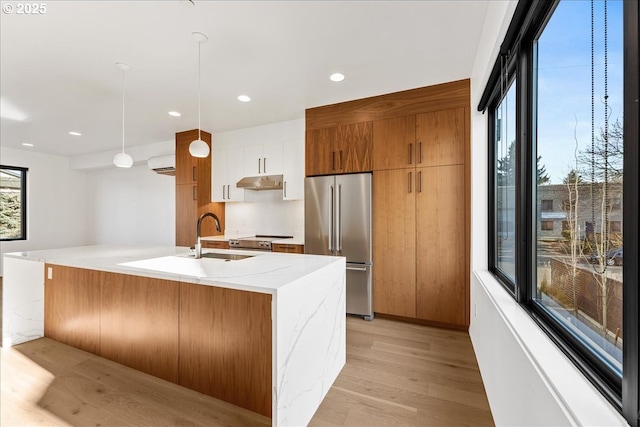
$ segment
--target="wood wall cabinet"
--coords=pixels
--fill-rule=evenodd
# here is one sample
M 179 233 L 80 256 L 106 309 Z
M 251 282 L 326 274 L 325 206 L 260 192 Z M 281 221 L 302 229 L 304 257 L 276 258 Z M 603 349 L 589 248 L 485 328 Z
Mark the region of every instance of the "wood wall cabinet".
M 365 172 L 372 171 L 373 131 L 373 125 L 371 121 L 358 123 L 346 124 L 328 128 L 307 130 L 306 135 L 305 154 L 306 176 Z
M 202 236 L 210 236 L 222 234 L 224 230 L 224 219 L 225 212 L 224 203 L 211 203 L 211 155 L 206 158 L 196 158 L 190 155 L 188 149 L 191 142 L 198 137 L 198 129 L 176 133 L 176 246 L 193 246 L 196 241 L 196 226 L 198 217 L 206 212 L 214 212 L 220 220 L 221 232 L 217 232 L 213 221 L 204 221 L 202 225 Z M 211 133 L 201 131 L 201 138 L 211 146 Z
M 275 252 L 291 253 L 304 254 L 304 245 L 292 244 L 273 243 L 272 246 L 272 250 Z

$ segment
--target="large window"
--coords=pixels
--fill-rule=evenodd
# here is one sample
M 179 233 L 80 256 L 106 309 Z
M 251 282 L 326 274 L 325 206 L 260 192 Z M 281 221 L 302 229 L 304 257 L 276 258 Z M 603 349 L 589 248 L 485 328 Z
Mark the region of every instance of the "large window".
M 545 2 L 519 2 L 479 106 L 480 110 L 489 112 L 489 202 L 490 216 L 489 268 L 538 323 L 611 403 L 618 407 L 632 426 L 638 426 L 640 388 L 639 384 L 638 251 L 639 126 L 638 29 L 640 14 L 637 1 L 577 0 L 558 0 Z
M 0 240 L 26 240 L 26 181 L 27 169 L 23 168 L 6 166 L 0 166 Z
M 541 201 L 536 217 L 540 225 L 535 244 L 536 266 L 532 292 L 534 301 L 552 317 L 581 344 L 620 378 L 622 374 L 622 295 L 623 275 L 621 266 L 610 265 L 613 253 L 622 246 L 622 233 L 613 234 L 610 220 L 622 218 L 622 209 L 612 211 L 613 201 L 621 198 L 624 178 L 623 162 L 624 144 L 622 135 L 623 101 L 622 1 L 560 1 L 550 18 L 534 40 L 533 73 L 535 91 L 533 95 L 536 156 L 544 165 L 548 179 L 536 183 L 536 199 Z M 549 226 L 554 218 L 567 221 L 568 229 L 564 232 Z M 566 201 L 561 212 L 553 210 L 554 200 Z

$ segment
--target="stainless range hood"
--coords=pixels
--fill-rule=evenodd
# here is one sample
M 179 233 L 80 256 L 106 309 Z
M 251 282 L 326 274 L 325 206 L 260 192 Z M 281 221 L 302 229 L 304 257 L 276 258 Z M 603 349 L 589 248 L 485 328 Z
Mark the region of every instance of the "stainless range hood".
M 283 189 L 283 175 L 263 175 L 261 176 L 245 177 L 236 183 L 237 188 L 242 188 L 250 190 L 260 191 L 267 190 L 279 190 Z

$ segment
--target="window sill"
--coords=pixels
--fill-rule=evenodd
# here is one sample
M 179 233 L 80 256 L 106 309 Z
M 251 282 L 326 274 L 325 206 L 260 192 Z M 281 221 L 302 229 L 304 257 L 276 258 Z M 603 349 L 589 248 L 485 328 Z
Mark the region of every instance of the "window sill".
M 489 272 L 477 270 L 472 277 L 471 292 L 471 325 L 469 330 L 493 414 L 497 425 L 594 425 L 621 426 L 628 425 L 623 417 L 595 388 L 537 325 Z

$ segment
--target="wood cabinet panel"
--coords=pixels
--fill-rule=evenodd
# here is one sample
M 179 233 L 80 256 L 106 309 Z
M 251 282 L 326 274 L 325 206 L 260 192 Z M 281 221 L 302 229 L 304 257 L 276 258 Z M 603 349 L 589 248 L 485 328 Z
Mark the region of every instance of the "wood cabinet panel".
M 318 175 L 331 174 L 336 172 L 335 165 L 334 151 L 333 149 L 336 138 L 337 128 L 323 128 L 325 129 L 306 130 L 305 157 L 305 172 L 307 176 L 313 176 Z
M 101 356 L 146 373 L 176 383 L 178 382 L 179 282 L 112 273 L 102 273 L 106 278 L 101 293 L 101 323 L 99 328 L 101 339 Z
M 45 265 L 44 336 L 94 354 L 99 354 L 100 346 L 100 289 L 104 276 L 101 272 L 48 264 Z M 51 279 L 47 278 L 49 269 L 51 269 Z
M 416 317 L 416 303 L 415 234 L 416 230 L 415 205 L 415 187 L 413 183 L 415 176 L 414 170 L 398 169 L 397 170 L 375 171 L 373 177 L 373 191 L 374 250 L 373 254 L 375 267 L 374 282 L 374 312 L 407 317 Z
M 324 106 L 309 109 L 305 110 L 306 124 L 306 130 L 334 127 L 347 124 L 371 121 L 387 118 L 406 116 L 432 111 L 437 111 L 462 107 L 468 107 L 470 103 L 470 79 L 466 79 L 431 86 L 408 90 Z
M 373 170 L 380 170 L 404 168 L 413 168 L 416 164 L 416 115 L 407 116 L 387 119 L 376 120 L 373 124 Z
M 338 158 L 338 173 L 350 173 L 367 172 L 372 170 L 373 132 L 373 127 L 372 122 L 365 122 L 339 126 L 337 132 L 337 138 L 336 145 L 334 149 Z
M 176 246 L 193 246 L 196 242 L 196 225 L 198 216 L 197 193 L 197 185 L 193 184 L 181 184 L 176 186 Z
M 176 184 L 194 184 L 198 182 L 198 159 L 190 155 L 189 150 L 189 146 L 192 141 L 198 138 L 198 129 L 176 133 Z M 211 139 L 211 134 L 202 130 L 201 135 L 203 140 L 210 143 Z
M 274 252 L 295 253 L 300 254 L 304 254 L 304 245 L 290 244 L 283 244 L 273 243 L 272 245 L 272 249 Z
M 463 165 L 455 165 L 421 168 L 417 169 L 418 179 L 423 179 L 416 196 L 417 246 L 417 318 L 442 323 L 460 325 L 468 324 L 466 312 L 467 287 L 465 280 L 466 275 L 465 220 L 465 174 Z
M 230 248 L 229 243 L 228 241 L 203 241 L 205 240 L 201 241 L 202 245 L 203 248 L 222 249 L 228 249 Z
M 267 416 L 271 416 L 272 348 L 271 295 L 205 286 L 180 283 L 180 341 L 179 384 Z
M 416 132 L 418 144 L 418 166 L 430 166 L 460 164 L 464 164 L 465 160 L 465 108 L 453 109 L 426 113 L 417 115 L 416 124 Z

